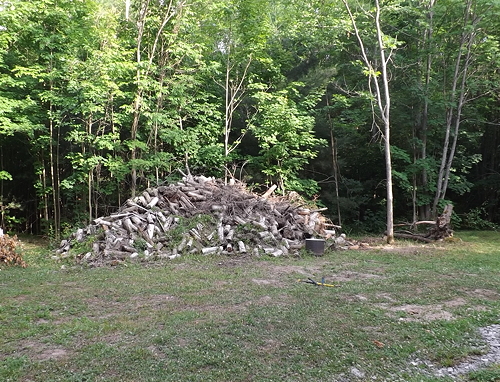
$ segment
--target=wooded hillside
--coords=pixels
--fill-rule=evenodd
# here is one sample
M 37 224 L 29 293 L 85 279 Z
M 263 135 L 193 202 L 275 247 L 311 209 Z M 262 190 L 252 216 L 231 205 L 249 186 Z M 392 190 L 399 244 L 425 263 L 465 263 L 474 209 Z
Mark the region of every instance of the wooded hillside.
M 321 0 L 162 0 L 0 0 L 0 226 L 8 231 L 50 234 L 57 238 L 65 228 L 83 224 L 116 211 L 128 198 L 181 177 L 180 171 L 242 181 L 258 192 L 276 184 L 278 193 L 295 191 L 328 208 L 326 214 L 334 223 L 350 228 L 384 232 L 386 219 L 387 184 L 393 183 L 395 221 L 433 220 L 447 203 L 454 204 L 455 224 L 470 228 L 487 228 L 500 223 L 500 23 L 500 3 L 495 0 Z M 376 92 L 387 81 L 385 102 Z M 385 172 L 388 154 L 391 160 L 390 180 Z

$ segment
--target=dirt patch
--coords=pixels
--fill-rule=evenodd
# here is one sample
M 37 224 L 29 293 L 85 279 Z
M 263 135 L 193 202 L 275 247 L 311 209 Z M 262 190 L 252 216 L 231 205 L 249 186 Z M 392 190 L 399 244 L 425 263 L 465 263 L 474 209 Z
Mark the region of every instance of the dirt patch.
M 150 295 L 145 298 L 142 296 L 135 296 L 130 300 L 134 303 L 134 307 L 132 310 L 138 309 L 151 308 L 156 309 L 166 305 L 170 305 L 172 302 L 177 300 L 177 297 L 171 295 L 161 294 L 156 295 Z M 126 304 L 129 310 L 131 305 Z
M 380 293 L 376 294 L 376 296 L 377 298 L 384 299 L 390 302 L 394 302 L 396 301 L 392 296 L 390 293 Z
M 447 301 L 442 304 L 446 307 L 451 308 L 463 306 L 468 304 L 468 303 L 465 299 L 461 298 L 455 298 L 455 299 L 448 301 Z
M 316 277 L 320 275 L 336 281 L 351 281 L 356 280 L 377 279 L 385 277 L 374 273 L 366 273 L 350 271 L 343 271 L 335 273 L 329 273 L 332 271 L 325 271 L 324 267 L 330 263 L 323 261 L 319 261 L 313 266 L 303 267 L 305 266 L 291 265 L 269 266 L 266 264 L 258 264 L 258 266 L 266 267 L 271 278 L 277 278 L 282 275 L 297 274 L 309 277 Z M 375 272 L 380 271 L 382 273 L 383 269 L 374 269 Z
M 500 293 L 497 292 L 492 290 L 486 289 L 476 289 L 474 290 L 465 292 L 469 295 L 474 298 L 479 298 L 492 301 L 498 301 L 500 298 Z
M 403 245 L 384 245 L 373 247 L 369 247 L 369 249 L 381 250 L 381 251 L 400 254 L 403 255 L 409 255 L 413 256 L 434 254 L 438 251 L 444 250 L 446 248 L 433 244 L 407 244 Z
M 410 322 L 422 321 L 449 320 L 454 320 L 454 315 L 445 309 L 455 307 L 466 305 L 466 301 L 462 299 L 457 299 L 455 300 L 449 301 L 442 304 L 426 305 L 409 304 L 398 306 L 393 306 L 386 303 L 382 303 L 374 304 L 378 307 L 387 310 L 390 317 L 397 318 L 401 321 Z M 401 315 L 399 319 L 397 315 Z
M 342 271 L 342 272 L 334 274 L 331 277 L 334 281 L 339 282 L 344 282 L 356 280 L 377 279 L 383 278 L 383 276 L 375 274 L 368 273 L 364 273 L 349 271 Z
M 57 360 L 68 358 L 72 355 L 72 352 L 64 348 L 59 346 L 51 345 L 36 341 L 30 340 L 26 340 L 28 341 L 20 342 L 18 351 L 21 355 L 25 355 L 32 359 L 36 361 L 40 361 Z
M 124 308 L 127 304 L 117 301 L 96 297 L 86 298 L 85 301 L 87 304 L 87 311 L 86 316 L 93 319 L 108 319 L 120 315 Z
M 252 279 L 252 282 L 256 283 L 258 285 L 269 285 L 278 284 L 278 282 L 277 280 L 263 279 Z
M 323 270 L 322 264 L 318 263 L 317 264 L 317 265 L 313 267 L 307 267 L 288 265 L 274 268 L 277 270 L 282 271 L 280 272 L 286 274 L 295 273 L 299 273 L 303 275 L 314 275 L 322 272 Z

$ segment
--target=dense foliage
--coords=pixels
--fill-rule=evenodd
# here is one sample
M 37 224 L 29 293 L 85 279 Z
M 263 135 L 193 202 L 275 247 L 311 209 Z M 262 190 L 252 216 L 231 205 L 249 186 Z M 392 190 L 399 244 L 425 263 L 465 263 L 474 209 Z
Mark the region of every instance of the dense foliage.
M 367 52 L 377 51 L 377 35 L 373 22 L 376 9 L 371 1 L 222 0 L 78 0 L 0 0 L 0 186 L 1 226 L 9 230 L 51 234 L 57 237 L 65 227 L 83 223 L 115 209 L 136 191 L 180 176 L 178 170 L 243 180 L 259 190 L 277 183 L 281 192 L 297 191 L 327 206 L 333 220 L 349 228 L 383 231 L 385 222 L 386 180 L 383 146 L 383 116 L 376 107 L 373 85 L 380 76 L 380 62 L 374 54 L 369 68 L 363 59 L 359 38 Z M 433 218 L 443 203 L 454 202 L 457 222 L 474 229 L 500 223 L 500 136 L 499 132 L 500 2 L 496 0 L 388 0 L 378 1 L 391 97 L 391 147 L 395 219 L 409 221 Z

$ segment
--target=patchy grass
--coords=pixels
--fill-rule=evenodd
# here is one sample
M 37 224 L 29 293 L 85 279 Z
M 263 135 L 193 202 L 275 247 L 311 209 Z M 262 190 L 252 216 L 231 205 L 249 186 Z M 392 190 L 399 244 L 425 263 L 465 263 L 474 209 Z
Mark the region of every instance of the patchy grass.
M 92 269 L 51 262 L 49 252 L 41 250 L 40 243 L 25 243 L 23 257 L 29 263 L 26 269 L 14 267 L 0 270 L 0 381 L 240 381 L 451 381 L 449 377 L 439 378 L 414 360 L 426 360 L 440 367 L 458 365 L 470 356 L 487 352 L 476 329 L 500 322 L 500 234 L 493 232 L 458 233 L 454 241 L 433 245 L 398 242 L 395 246 L 373 245 L 371 250 L 327 252 L 323 257 L 260 258 L 213 256 L 188 256 L 161 264 Z M 492 366 L 460 377 L 464 381 L 500 381 L 499 365 Z M 309 277 L 339 286 L 319 287 L 296 281 Z

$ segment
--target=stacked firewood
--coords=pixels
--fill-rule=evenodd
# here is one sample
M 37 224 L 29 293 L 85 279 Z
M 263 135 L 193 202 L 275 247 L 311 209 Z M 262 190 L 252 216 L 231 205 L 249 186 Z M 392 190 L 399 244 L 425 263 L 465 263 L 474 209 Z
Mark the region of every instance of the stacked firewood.
M 59 258 L 74 255 L 81 261 L 96 264 L 135 259 L 173 259 L 187 253 L 214 254 L 230 253 L 279 256 L 301 248 L 305 238 L 316 236 L 331 236 L 335 234 L 321 213 L 321 209 L 310 208 L 297 194 L 284 197 L 273 197 L 274 186 L 261 196 L 248 191 L 243 184 L 236 182 L 226 185 L 222 181 L 202 176 L 185 176 L 179 183 L 149 188 L 140 195 L 130 199 L 116 212 L 106 217 L 99 217 L 84 229 L 79 229 L 62 242 L 56 253 Z M 82 247 L 87 250 L 76 254 L 71 250 Z

